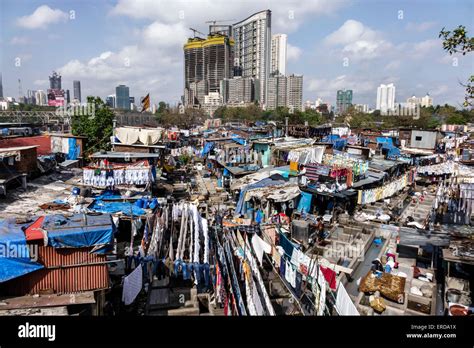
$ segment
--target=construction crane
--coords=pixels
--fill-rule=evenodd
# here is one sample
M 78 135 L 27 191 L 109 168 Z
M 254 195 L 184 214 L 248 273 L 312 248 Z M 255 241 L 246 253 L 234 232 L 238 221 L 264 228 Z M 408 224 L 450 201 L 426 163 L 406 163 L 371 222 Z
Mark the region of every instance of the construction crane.
M 229 19 L 225 20 L 217 20 L 207 21 L 204 23 L 212 23 L 212 25 L 216 25 L 216 23 L 220 23 L 224 22 L 235 21 L 235 19 Z
M 206 36 L 205 34 L 195 29 L 192 28 L 188 28 L 192 31 L 193 31 L 194 38 L 196 38 L 196 33 L 198 33 L 204 36 Z

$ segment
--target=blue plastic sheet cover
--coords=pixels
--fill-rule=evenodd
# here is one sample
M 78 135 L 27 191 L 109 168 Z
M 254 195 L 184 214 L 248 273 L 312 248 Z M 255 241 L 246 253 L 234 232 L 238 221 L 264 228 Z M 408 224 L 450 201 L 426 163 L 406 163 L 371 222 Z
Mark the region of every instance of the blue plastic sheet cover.
M 43 268 L 44 266 L 32 259 L 36 256 L 30 253 L 22 227 L 26 227 L 30 224 L 16 224 L 14 219 L 6 219 L 0 221 L 0 283 L 16 278 Z
M 274 180 L 271 178 L 266 178 L 261 180 L 256 183 L 248 185 L 244 188 L 241 190 L 236 208 L 236 213 L 239 214 L 245 214 L 244 203 L 245 195 L 248 190 L 270 186 L 282 185 L 283 184 L 287 182 L 284 180 Z
M 207 142 L 204 147 L 202 151 L 201 156 L 203 157 L 207 154 L 212 150 L 214 146 L 214 142 Z
M 231 134 L 232 140 L 241 145 L 245 145 L 246 143 L 245 139 L 241 138 L 240 136 L 236 134 L 232 134 L 232 136 Z
M 66 157 L 67 157 L 68 160 L 75 160 L 79 157 L 80 151 L 80 147 L 81 146 L 77 145 L 77 142 L 75 138 L 70 138 L 68 139 L 69 145 L 69 151 Z
M 146 211 L 143 209 L 137 206 L 133 203 L 128 202 L 124 202 L 104 201 L 97 198 L 92 204 L 87 207 L 91 211 L 112 214 L 118 213 L 122 213 L 127 216 L 134 215 L 145 215 Z
M 307 213 L 309 212 L 311 208 L 312 194 L 310 193 L 305 192 L 301 192 L 301 197 L 298 206 L 297 210 L 301 212 L 305 212 Z
M 111 216 L 109 214 L 99 215 L 94 215 L 76 214 L 71 217 L 66 217 L 62 215 L 50 215 L 45 217 L 42 228 L 47 231 L 48 239 L 48 245 L 57 248 L 80 248 L 96 246 L 99 247 L 93 251 L 99 253 L 103 253 L 107 251 L 109 247 L 113 245 L 113 237 L 115 229 Z

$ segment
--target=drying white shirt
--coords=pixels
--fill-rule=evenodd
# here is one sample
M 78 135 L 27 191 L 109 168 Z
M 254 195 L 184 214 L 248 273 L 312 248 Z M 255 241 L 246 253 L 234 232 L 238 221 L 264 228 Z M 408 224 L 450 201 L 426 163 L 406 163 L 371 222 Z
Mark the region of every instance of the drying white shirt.
M 134 271 L 124 278 L 123 287 L 123 291 L 122 300 L 126 305 L 130 305 L 135 299 L 140 292 L 142 288 L 142 268 L 140 264 Z
M 342 283 L 340 281 L 338 288 L 336 298 L 336 304 L 335 304 L 337 312 L 341 315 L 351 315 L 356 316 L 360 315 Z
M 296 272 L 293 268 L 293 267 L 290 262 L 284 261 L 286 262 L 285 277 L 285 278 L 290 285 L 294 288 L 296 287 Z
M 260 265 L 262 265 L 263 254 L 264 252 L 268 254 L 271 253 L 271 245 L 266 242 L 258 236 L 255 233 L 252 237 L 251 242 L 256 255 Z

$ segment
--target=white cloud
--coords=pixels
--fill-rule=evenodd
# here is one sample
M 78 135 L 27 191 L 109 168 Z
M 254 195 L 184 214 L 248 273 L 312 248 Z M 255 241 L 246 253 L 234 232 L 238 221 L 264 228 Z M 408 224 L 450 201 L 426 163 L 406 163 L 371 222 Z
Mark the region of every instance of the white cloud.
M 35 10 L 31 15 L 21 17 L 17 19 L 17 24 L 21 27 L 28 29 L 44 29 L 50 24 L 61 22 L 65 22 L 68 18 L 67 14 L 59 9 L 53 9 L 46 5 L 42 5 Z
M 364 60 L 376 58 L 380 56 L 391 49 L 393 45 L 389 42 L 383 39 L 382 34 L 366 26 L 362 22 L 351 19 L 345 22 L 340 28 L 327 36 L 324 40 L 324 44 L 331 46 L 342 47 L 340 54 L 344 57 L 350 58 L 352 60 Z
M 238 1 L 218 0 L 177 0 L 173 1 L 163 0 L 119 0 L 117 4 L 111 11 L 111 15 L 122 15 L 137 19 L 147 19 L 156 20 L 167 24 L 179 22 L 186 22 L 186 28 L 190 25 L 201 31 L 205 31 L 208 25 L 204 22 L 215 19 L 229 19 L 228 24 L 239 21 L 254 13 L 270 8 L 272 9 L 272 30 L 284 30 L 288 32 L 296 30 L 304 21 L 320 15 L 328 15 L 333 13 L 347 5 L 348 1 L 344 0 L 335 1 L 331 0 L 309 0 L 305 1 L 295 0 L 274 0 L 268 1 L 242 0 Z
M 182 23 L 167 26 L 159 22 L 154 22 L 141 29 L 139 35 L 140 39 L 136 44 L 123 47 L 116 51 L 105 51 L 86 61 L 72 60 L 58 69 L 66 82 L 75 79 L 80 79 L 82 84 L 89 94 L 103 96 L 114 93 L 115 87 L 121 83 L 127 84 L 130 88 L 131 95 L 138 97 L 150 92 L 153 104 L 160 100 L 177 101 L 181 94 L 182 88 L 182 51 L 181 47 L 186 38 L 186 30 Z
M 385 66 L 385 70 L 394 70 L 398 69 L 401 65 L 401 61 L 399 60 L 394 60 L 390 62 Z
M 296 46 L 290 45 L 292 44 L 287 44 L 287 60 L 290 61 L 297 61 L 301 56 L 303 52 L 304 51 L 300 48 Z
M 337 90 L 346 89 L 353 89 L 355 98 L 358 95 L 370 93 L 375 93 L 376 86 L 372 79 L 368 76 L 348 75 L 340 75 L 333 79 L 324 78 L 322 79 L 309 79 L 307 86 L 307 90 L 311 92 L 315 92 L 318 97 L 321 97 L 326 100 L 334 100 L 336 96 Z
M 407 23 L 407 24 L 405 28 L 410 31 L 422 32 L 430 29 L 436 26 L 437 23 L 432 21 L 428 21 L 419 23 L 411 22 Z
M 26 45 L 30 43 L 31 42 L 29 38 L 28 37 L 20 36 L 15 36 L 10 40 L 10 44 L 15 45 Z
M 32 83 L 34 83 L 34 85 L 39 86 L 47 86 L 49 85 L 49 81 L 47 80 L 36 80 Z

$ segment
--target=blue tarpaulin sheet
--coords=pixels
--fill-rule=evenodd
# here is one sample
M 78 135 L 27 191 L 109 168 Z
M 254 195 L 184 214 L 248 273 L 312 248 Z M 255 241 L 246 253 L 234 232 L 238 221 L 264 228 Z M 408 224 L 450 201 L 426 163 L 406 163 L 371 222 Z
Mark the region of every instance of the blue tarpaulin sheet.
M 68 139 L 69 145 L 69 151 L 67 155 L 67 159 L 70 160 L 75 160 L 79 157 L 80 151 L 80 147 L 81 146 L 77 145 L 77 142 L 75 138 L 70 138 Z
M 28 224 L 20 225 L 16 224 L 14 219 L 8 219 L 0 221 L 0 283 L 13 279 L 43 268 L 44 266 L 33 260 L 35 255 L 31 254 L 26 242 L 25 234 L 22 229 L 23 225 L 27 228 Z
M 310 211 L 311 207 L 312 194 L 305 192 L 301 192 L 301 198 L 299 202 L 297 210 L 301 212 L 305 212 L 307 213 Z
M 91 215 L 77 214 L 70 217 L 66 217 L 62 215 L 52 215 L 46 216 L 41 228 L 47 231 L 48 239 L 48 245 L 57 248 L 80 248 L 96 246 L 111 246 L 113 243 L 113 236 L 115 228 L 110 215 L 106 214 L 102 215 Z M 98 253 L 104 252 L 106 249 L 99 248 Z
M 207 142 L 204 147 L 201 154 L 202 157 L 209 153 L 212 149 L 214 147 L 214 143 L 212 142 Z
M 103 201 L 99 199 L 95 201 L 87 208 L 92 211 L 112 214 L 121 212 L 122 213 L 129 216 L 133 214 L 134 215 L 145 215 L 146 211 L 132 203 L 128 202 L 119 202 Z
M 244 202 L 245 202 L 244 198 L 247 191 L 252 189 L 261 188 L 269 186 L 280 185 L 284 184 L 287 181 L 283 180 L 274 180 L 271 178 L 266 178 L 256 183 L 248 185 L 243 189 L 241 191 L 239 196 L 239 200 L 236 207 L 236 213 L 239 214 L 245 214 L 244 207 Z
M 241 145 L 245 145 L 246 143 L 245 139 L 241 138 L 241 137 L 235 134 L 232 134 L 232 140 Z

